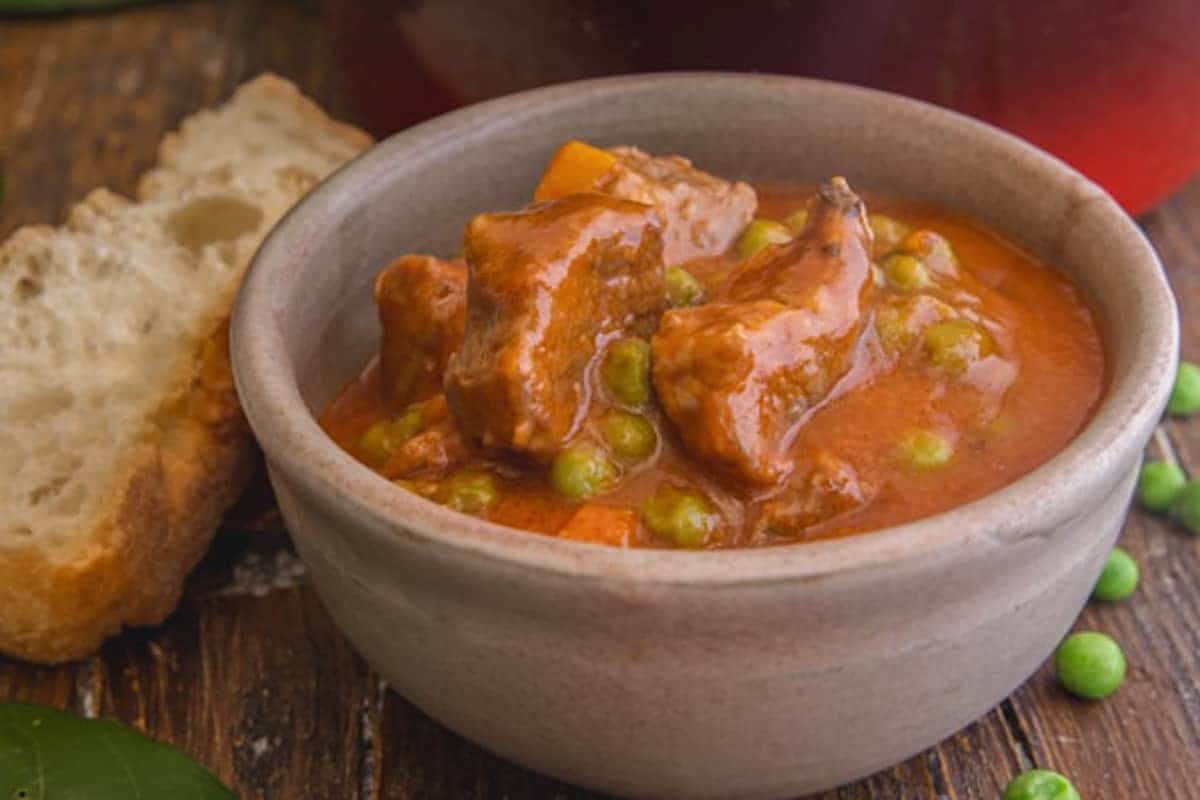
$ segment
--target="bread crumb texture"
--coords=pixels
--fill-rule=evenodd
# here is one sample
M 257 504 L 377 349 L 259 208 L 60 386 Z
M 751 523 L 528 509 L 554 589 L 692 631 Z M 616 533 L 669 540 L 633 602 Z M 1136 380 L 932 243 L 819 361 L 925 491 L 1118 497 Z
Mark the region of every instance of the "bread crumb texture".
M 185 576 L 204 552 L 226 509 L 235 500 L 253 468 L 255 450 L 238 405 L 229 366 L 226 336 L 232 302 L 249 260 L 268 230 L 311 186 L 370 144 L 364 133 L 332 121 L 290 83 L 268 74 L 242 86 L 224 107 L 192 116 L 162 143 L 159 166 L 141 179 L 137 203 L 100 188 L 85 198 L 61 228 L 24 227 L 0 246 L 0 583 L 0 651 L 26 659 L 51 662 L 86 656 L 124 625 L 157 624 L 174 609 Z

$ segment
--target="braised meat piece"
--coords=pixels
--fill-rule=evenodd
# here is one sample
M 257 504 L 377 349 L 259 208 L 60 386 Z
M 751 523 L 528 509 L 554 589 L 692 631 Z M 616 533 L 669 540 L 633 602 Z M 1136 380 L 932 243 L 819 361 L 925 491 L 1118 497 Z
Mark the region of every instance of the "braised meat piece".
M 386 399 L 396 404 L 423 399 L 441 391 L 442 376 L 451 355 L 459 349 L 463 339 L 466 316 L 467 266 L 462 260 L 446 261 L 429 256 L 407 255 L 395 260 L 381 271 L 376 280 L 374 290 L 383 332 L 380 359 L 381 376 Z
M 726 181 L 694 167 L 689 159 L 677 156 L 654 157 L 634 147 L 617 147 L 610 150 L 617 158 L 616 166 L 600 183 L 600 190 L 624 198 L 653 205 L 661 211 L 665 219 L 664 244 L 664 261 L 669 267 L 698 257 L 719 255 L 727 251 L 753 217 L 757 206 L 757 196 L 747 183 Z
M 654 157 L 634 147 L 616 147 L 606 150 L 573 140 L 562 146 L 552 159 L 535 193 L 538 200 L 559 198 L 573 193 L 598 192 L 651 205 L 658 209 L 664 222 L 664 261 L 669 267 L 698 257 L 719 255 L 725 253 L 753 217 L 757 206 L 757 198 L 753 189 L 745 183 L 727 181 L 696 168 L 689 159 L 677 156 Z
M 809 529 L 833 520 L 865 505 L 874 494 L 873 488 L 863 483 L 851 465 L 825 452 L 816 452 L 801 474 L 793 474 L 788 483 L 777 495 L 763 502 L 751 524 L 751 540 L 758 544 L 802 538 Z
M 466 247 L 470 276 L 466 335 L 461 349 L 451 360 L 444 380 L 448 399 L 466 434 L 485 446 L 509 449 L 547 462 L 568 439 L 585 415 L 590 398 L 586 372 L 601 339 L 626 331 L 646 331 L 665 304 L 660 226 L 657 212 L 649 206 L 604 195 L 572 195 L 556 201 L 536 204 L 520 212 L 479 215 L 467 226 Z
M 735 477 L 755 484 L 774 484 L 794 467 L 788 452 L 791 435 L 804 413 L 821 400 L 850 367 L 853 351 L 873 289 L 869 257 L 870 235 L 862 204 L 843 179 L 836 178 L 822 186 L 808 209 L 811 222 L 804 235 L 787 245 L 770 248 L 738 266 L 708 305 L 666 311 L 652 342 L 653 383 L 665 410 L 693 455 Z

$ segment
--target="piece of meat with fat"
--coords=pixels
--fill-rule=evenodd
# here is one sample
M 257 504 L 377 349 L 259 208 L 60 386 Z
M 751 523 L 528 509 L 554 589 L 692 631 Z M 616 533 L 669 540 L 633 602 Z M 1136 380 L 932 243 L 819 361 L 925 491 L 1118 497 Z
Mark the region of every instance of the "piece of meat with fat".
M 871 236 L 862 204 L 843 179 L 835 178 L 821 186 L 809 206 L 810 224 L 802 236 L 788 244 L 771 247 L 736 267 L 708 305 L 668 310 L 652 342 L 653 382 L 662 405 L 688 448 L 698 459 L 752 484 L 775 484 L 794 467 L 789 450 L 791 435 L 805 412 L 823 398 L 851 366 L 853 352 L 873 290 L 869 253 Z
M 582 421 L 591 398 L 586 372 L 601 339 L 626 332 L 647 333 L 664 305 L 661 226 L 657 212 L 647 205 L 592 193 L 536 204 L 519 212 L 478 215 L 468 225 L 465 241 L 470 271 L 466 335 L 461 350 L 452 358 L 444 380 L 448 399 L 466 434 L 485 446 L 512 450 L 544 462 L 553 457 Z
M 448 261 L 425 255 L 405 255 L 393 261 L 380 272 L 375 281 L 374 292 L 382 328 L 380 363 L 383 391 L 388 401 L 398 404 L 426 398 L 441 392 L 442 377 L 451 355 L 459 349 L 463 340 L 466 316 L 467 268 L 463 260 Z
M 757 207 L 757 197 L 753 188 L 744 182 L 731 182 L 696 168 L 689 159 L 678 156 L 652 156 L 635 147 L 621 146 L 603 149 L 578 141 L 569 141 L 560 147 L 551 159 L 535 192 L 536 200 L 555 199 L 576 193 L 597 192 L 652 205 L 659 210 L 664 224 L 664 261 L 669 267 L 697 258 L 724 254 L 752 219 Z
M 664 261 L 668 266 L 680 264 L 694 258 L 724 254 L 753 218 L 757 207 L 756 193 L 747 183 L 724 180 L 694 167 L 689 159 L 678 156 L 654 157 L 634 147 L 615 147 L 610 150 L 617 158 L 616 166 L 599 184 L 600 190 L 621 197 L 653 205 L 664 215 Z

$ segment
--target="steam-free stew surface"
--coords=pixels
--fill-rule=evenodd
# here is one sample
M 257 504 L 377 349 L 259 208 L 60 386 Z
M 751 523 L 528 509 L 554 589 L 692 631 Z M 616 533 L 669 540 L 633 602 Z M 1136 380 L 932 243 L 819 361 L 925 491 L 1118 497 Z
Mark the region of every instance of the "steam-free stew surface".
M 1063 275 L 971 221 L 928 205 L 868 197 L 875 239 L 862 241 L 864 263 L 854 266 L 857 211 L 829 190 L 824 212 L 811 187 L 757 187 L 756 220 L 788 221 L 792 226 L 747 224 L 744 208 L 735 231 L 715 231 L 720 256 L 690 253 L 687 243 L 703 239 L 669 231 L 665 250 L 639 230 L 630 205 L 615 202 L 556 212 L 526 228 L 518 217 L 480 222 L 468 235 L 468 260 L 475 259 L 469 290 L 465 265 L 431 259 L 411 263 L 381 278 L 377 291 L 385 333 L 383 353 L 332 404 L 320 421 L 339 445 L 407 490 L 489 520 L 538 533 L 622 546 L 733 547 L 808 541 L 883 528 L 950 509 L 1008 484 L 1053 456 L 1085 425 L 1104 392 L 1105 363 L 1093 316 L 1077 290 Z M 667 282 L 644 291 L 616 280 L 627 296 L 603 298 L 560 271 L 557 298 L 522 285 L 548 278 L 520 274 L 521 263 L 505 263 L 505 237 L 535 237 L 566 224 L 578 239 L 602 218 L 605 243 L 636 270 L 656 270 Z M 574 385 L 564 376 L 572 368 L 511 309 L 525 301 L 535 313 L 572 315 L 551 333 L 565 346 L 590 339 Z M 723 394 L 722 381 L 750 381 L 744 347 L 758 347 L 753 368 L 766 376 L 750 407 L 742 384 Z M 652 382 L 614 385 L 608 379 L 647 354 L 653 363 Z M 525 380 L 560 412 L 524 419 Z M 481 297 L 501 279 L 485 270 L 507 270 L 500 293 Z M 668 312 L 644 300 L 666 292 Z M 473 393 L 486 419 L 470 420 Z M 522 240 L 519 251 L 559 246 Z M 726 187 L 725 204 L 740 202 L 736 186 Z M 543 375 L 534 363 L 541 354 L 553 364 Z M 588 316 L 622 317 L 618 324 L 604 324 Z M 513 364 L 514 375 L 497 374 L 501 362 Z M 553 313 L 556 298 L 571 310 Z M 739 314 L 765 320 L 740 324 Z M 613 224 L 625 239 L 613 244 Z M 728 410 L 741 419 L 717 419 Z

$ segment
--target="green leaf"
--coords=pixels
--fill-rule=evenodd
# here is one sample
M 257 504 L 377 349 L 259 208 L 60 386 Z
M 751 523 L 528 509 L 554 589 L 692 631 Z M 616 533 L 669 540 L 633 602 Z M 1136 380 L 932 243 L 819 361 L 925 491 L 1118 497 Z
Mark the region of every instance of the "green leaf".
M 131 729 L 110 720 L 88 720 L 42 706 L 16 703 L 0 705 L 0 800 L 126 800 L 168 798 L 175 800 L 236 800 L 236 796 L 219 781 L 176 748 L 154 741 Z

